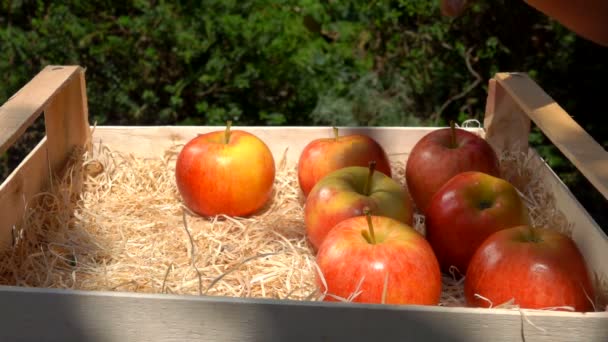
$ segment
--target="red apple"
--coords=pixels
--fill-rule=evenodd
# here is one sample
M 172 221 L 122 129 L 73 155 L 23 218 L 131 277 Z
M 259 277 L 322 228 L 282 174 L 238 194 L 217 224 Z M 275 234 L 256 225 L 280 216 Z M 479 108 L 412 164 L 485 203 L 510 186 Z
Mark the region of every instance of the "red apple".
M 480 171 L 497 177 L 500 176 L 498 158 L 491 146 L 482 138 L 465 130 L 455 128 L 452 121 L 451 128 L 440 129 L 432 131 L 419 140 L 411 151 L 406 164 L 406 180 L 409 191 L 415 204 L 421 213 L 426 213 L 426 209 L 431 198 L 438 189 L 456 174 L 467 171 Z
M 372 160 L 368 168 L 357 166 L 346 167 L 333 172 L 322 179 L 314 186 L 306 200 L 304 207 L 304 217 L 307 235 L 309 240 L 315 249 L 317 249 L 329 231 L 341 221 L 354 216 L 360 216 L 363 212 L 363 208 L 368 207 L 376 214 L 390 217 L 407 224 L 411 226 L 413 219 L 413 210 L 410 198 L 405 188 L 384 173 L 374 172 L 376 163 Z
M 499 230 L 529 223 L 528 210 L 514 186 L 507 181 L 481 172 L 473 171 L 467 171 L 456 175 L 441 187 L 430 200 L 425 217 L 426 236 L 436 254 L 443 271 L 448 272 L 451 266 L 455 266 L 464 275 L 471 257 L 480 244 L 490 235 Z
M 551 229 L 536 228 L 526 225 L 498 231 L 487 238 L 477 250 L 471 259 L 465 280 L 465 297 L 469 306 L 482 307 L 489 307 L 491 303 L 495 306 L 511 300 L 522 308 L 535 309 L 562 307 L 571 307 L 578 311 L 593 311 L 593 306 L 591 300 L 595 298 L 590 276 L 584 259 L 573 240 L 563 234 Z
M 262 208 L 268 201 L 272 193 L 275 175 L 275 164 L 272 153 L 264 142 L 251 133 L 239 130 L 231 130 L 229 121 L 225 131 L 216 131 L 199 135 L 188 142 L 179 153 L 176 164 L 176 185 L 185 205 L 193 211 L 202 216 L 211 216 L 221 214 L 233 216 L 246 216 L 254 213 Z
M 299 185 L 304 195 L 307 196 L 315 184 L 326 175 L 336 170 L 350 166 L 367 166 L 370 161 L 374 160 L 377 164 L 377 170 L 389 176 L 392 176 L 388 157 L 381 145 L 369 136 L 358 134 L 339 136 L 338 129 L 334 127 L 334 137 L 317 139 L 310 142 L 303 150 L 300 156 L 297 170 Z
M 442 285 L 439 266 L 432 249 L 423 236 L 408 225 L 396 220 L 383 216 L 371 216 L 368 212 L 365 216 L 357 216 L 340 222 L 327 236 L 320 248 L 316 258 L 320 273 L 317 278 L 320 288 L 327 293 L 323 300 L 330 301 L 348 299 L 354 302 L 369 303 L 402 304 L 435 305 L 439 303 Z

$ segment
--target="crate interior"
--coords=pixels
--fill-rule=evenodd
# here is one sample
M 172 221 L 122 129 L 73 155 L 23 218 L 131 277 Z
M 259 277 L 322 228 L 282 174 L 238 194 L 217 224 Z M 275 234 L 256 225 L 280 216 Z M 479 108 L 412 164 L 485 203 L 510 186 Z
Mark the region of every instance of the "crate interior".
M 296 165 L 300 150 L 314 138 L 332 136 L 331 127 L 287 128 L 250 128 L 271 147 L 277 167 L 274 192 L 271 201 L 261 212 L 246 218 L 225 217 L 203 218 L 189 212 L 182 204 L 174 182 L 175 159 L 184 143 L 199 133 L 222 128 L 216 127 L 98 127 L 93 130 L 93 143 L 87 152 L 74 155 L 68 172 L 55 178 L 49 191 L 40 194 L 28 205 L 23 224 L 17 229 L 13 248 L 5 252 L 0 263 L 0 281 L 2 285 L 90 290 L 308 300 L 321 300 L 323 296 L 315 280 L 314 254 L 306 238 L 303 217 L 304 199 L 297 184 Z M 505 153 L 500 154 L 502 175 L 517 187 L 526 200 L 534 223 L 569 232 L 573 225 L 559 208 L 537 170 L 540 161 L 531 149 L 529 154 Z M 393 178 L 405 187 L 404 169 L 408 153 L 418 139 L 435 128 L 344 129 L 341 134 L 356 132 L 372 135 L 385 148 L 392 162 Z M 463 281 L 445 273 L 441 306 L 464 306 Z M 415 228 L 424 234 L 423 216 L 416 214 Z M 605 293 L 605 284 L 598 279 L 599 294 Z M 595 300 L 598 308 L 604 304 L 600 294 Z M 509 307 L 510 303 L 492 303 L 496 306 Z M 483 129 L 469 129 L 483 136 Z

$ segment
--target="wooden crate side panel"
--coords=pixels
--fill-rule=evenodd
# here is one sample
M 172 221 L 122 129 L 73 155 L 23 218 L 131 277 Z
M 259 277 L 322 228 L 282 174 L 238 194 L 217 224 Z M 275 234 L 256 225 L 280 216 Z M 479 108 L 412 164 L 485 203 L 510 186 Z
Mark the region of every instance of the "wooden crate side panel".
M 484 117 L 484 126 L 486 134 L 486 139 L 499 154 L 503 151 L 519 151 L 523 153 L 527 152 L 528 148 L 528 141 L 531 123 L 528 116 L 519 106 L 506 91 L 495 79 L 490 79 L 486 104 L 486 111 Z
M 600 145 L 566 112 L 533 81 L 525 74 L 500 73 L 495 76 L 496 80 L 501 86 L 517 104 L 552 142 L 578 169 L 595 187 L 601 193 L 608 199 L 608 152 Z
M 48 157 L 46 146 L 46 138 L 43 139 L 18 167 L 14 170 L 0 187 L 0 249 L 4 249 L 12 245 L 13 239 L 13 227 L 22 220 L 26 207 L 31 199 L 40 192 L 43 187 L 49 183 L 50 177 Z
M 5 152 L 26 130 L 42 112 L 44 108 L 48 105 L 57 93 L 61 91 L 66 84 L 76 76 L 82 69 L 76 66 L 47 66 L 29 82 L 0 107 L 0 153 Z
M 47 141 L 47 146 L 51 169 L 57 171 L 62 169 L 69 157 L 75 153 L 78 155 L 82 154 L 86 146 L 90 141 L 90 131 L 88 121 L 88 108 L 84 74 L 79 72 L 65 85 L 61 91 L 57 93 L 53 99 L 44 110 Z
M 114 126 L 96 127 L 92 139 L 93 143 L 97 146 L 101 143 L 115 151 L 122 153 L 131 154 L 141 158 L 153 158 L 161 156 L 165 150 L 175 144 L 183 144 L 199 134 L 217 130 L 224 130 L 224 127 L 174 126 L 136 127 Z M 297 163 L 300 153 L 309 142 L 318 138 L 333 138 L 333 131 L 331 127 L 236 127 L 232 129 L 242 129 L 255 134 L 268 145 L 275 158 L 275 162 L 279 162 L 282 156 L 286 154 L 287 162 L 293 164 Z M 357 127 L 344 127 L 339 130 L 340 134 L 366 134 L 378 141 L 392 158 L 404 161 L 407 156 L 406 152 L 411 150 L 415 143 L 426 134 L 437 128 L 433 127 L 373 127 L 369 128 Z M 480 129 L 471 128 L 467 130 L 481 132 Z
M 572 226 L 571 233 L 573 238 L 584 257 L 588 265 L 599 283 L 595 284 L 599 291 L 596 295 L 600 297 L 600 302 L 608 306 L 608 292 L 602 293 L 601 291 L 608 291 L 608 247 L 608 237 L 601 229 L 595 221 L 577 200 L 567 186 L 563 183 L 546 162 L 543 161 L 534 150 L 530 150 L 534 155 L 532 167 L 542 173 L 542 178 L 547 188 L 554 196 L 557 209 L 561 211 Z
M 60 176 L 69 157 L 82 155 L 77 150 L 82 151 L 90 140 L 90 133 L 88 121 L 88 110 L 84 72 L 79 66 L 49 66 L 44 69 L 0 108 L 0 153 L 7 149 L 44 110 L 45 114 L 46 138 L 20 164 L 0 186 L 0 245 L 0 249 L 6 248 L 12 241 L 12 229 L 22 218 L 26 206 L 35 195 L 43 191 L 50 183 L 51 177 Z
M 160 295 L 133 295 L 118 293 L 101 293 L 53 290 L 2 288 L 0 292 L 0 315 L 4 328 L 0 330 L 0 340 L 40 341 L 161 341 L 352 341 L 389 340 L 394 341 L 413 340 L 436 341 L 512 341 L 516 340 L 535 341 L 605 341 L 608 334 L 608 313 L 583 314 L 523 311 L 489 310 L 431 307 L 389 307 L 385 306 L 263 300 L 250 300 L 231 298 Z

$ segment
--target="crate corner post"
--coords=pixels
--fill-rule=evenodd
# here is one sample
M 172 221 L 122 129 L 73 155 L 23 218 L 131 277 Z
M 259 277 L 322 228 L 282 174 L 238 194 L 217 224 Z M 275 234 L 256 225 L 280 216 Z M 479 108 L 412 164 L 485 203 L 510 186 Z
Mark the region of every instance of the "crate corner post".
M 45 121 L 45 136 L 14 170 L 0 186 L 0 226 L 0 249 L 4 249 L 12 244 L 14 229 L 22 220 L 27 205 L 34 196 L 48 186 L 51 176 L 62 172 L 68 160 L 76 153 L 88 147 L 91 134 L 88 119 L 88 108 L 84 70 L 81 66 L 73 65 L 60 66 L 50 65 L 43 69 L 0 107 L 0 153 L 6 152 L 43 112 Z
M 498 73 L 488 81 L 488 91 L 483 125 L 486 133 L 486 138 L 491 145 L 499 155 L 502 151 L 519 151 L 526 152 L 529 146 L 528 144 L 531 122 L 527 115 L 509 95 L 499 80 L 510 76 L 506 73 Z

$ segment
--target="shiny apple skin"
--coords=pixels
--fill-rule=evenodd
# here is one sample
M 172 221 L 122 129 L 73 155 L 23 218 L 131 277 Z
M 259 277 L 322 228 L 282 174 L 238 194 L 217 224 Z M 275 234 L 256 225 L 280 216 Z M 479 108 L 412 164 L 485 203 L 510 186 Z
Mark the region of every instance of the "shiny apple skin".
M 176 163 L 176 183 L 180 194 L 185 205 L 197 214 L 204 216 L 212 216 L 222 214 L 232 216 L 248 216 L 258 211 L 269 201 L 272 194 L 275 176 L 275 163 L 271 152 L 265 143 L 256 136 L 248 132 L 239 130 L 231 130 L 229 144 L 224 143 L 224 131 L 217 131 L 199 135 L 188 142 L 179 153 Z
M 329 174 L 315 185 L 306 200 L 304 208 L 304 218 L 307 236 L 314 249 L 318 248 L 329 231 L 341 221 L 354 216 L 363 215 L 364 208 L 368 207 L 373 214 L 387 216 L 410 225 L 413 223 L 413 206 L 410 198 L 405 188 L 388 176 L 380 172 L 374 172 L 369 195 L 365 195 L 363 191 L 369 172 L 367 167 L 352 166 L 337 170 Z
M 303 150 L 300 156 L 297 167 L 298 180 L 301 190 L 306 197 L 318 181 L 330 173 L 344 167 L 353 166 L 367 166 L 371 160 L 376 162 L 376 170 L 392 177 L 391 169 L 388 156 L 380 144 L 369 136 L 357 134 L 340 136 L 337 138 L 322 138 L 311 141 Z
M 530 242 L 530 226 L 519 226 L 496 232 L 487 238 L 472 257 L 465 279 L 465 295 L 468 306 L 489 307 L 490 303 L 474 295 L 478 294 L 490 300 L 495 306 L 514 299 L 514 304 L 526 309 L 544 309 L 569 306 L 581 312 L 593 311 L 593 306 L 590 300 L 596 298 L 586 263 L 578 248 L 572 239 L 552 229 L 544 229 L 536 228 L 536 233 L 540 238 L 540 242 Z
M 455 266 L 463 276 L 466 272 L 469 261 L 475 251 L 488 236 L 499 230 L 529 223 L 528 209 L 514 186 L 505 180 L 480 172 L 471 171 L 457 174 L 440 188 L 430 201 L 425 218 L 426 236 L 429 242 L 435 251 L 443 272 L 448 273 L 451 266 Z
M 386 217 L 372 216 L 372 222 L 377 240 L 377 244 L 371 244 L 363 237 L 361 232 L 368 229 L 365 215 L 344 220 L 330 232 L 317 253 L 317 263 L 321 272 L 316 279 L 322 292 L 326 289 L 328 294 L 344 298 L 350 297 L 359 286 L 361 293 L 351 301 L 362 303 L 381 303 L 386 279 L 386 291 L 385 304 L 404 304 L 435 305 L 439 303 L 442 287 L 439 266 L 431 247 L 421 234 L 402 222 Z M 336 297 L 324 296 L 324 301 L 337 301 Z M 327 285 L 327 289 L 323 284 L 322 278 Z
M 411 151 L 406 163 L 406 180 L 409 191 L 416 206 L 420 212 L 424 214 L 431 198 L 438 189 L 456 174 L 467 171 L 480 171 L 498 177 L 500 176 L 499 161 L 495 152 L 489 144 L 482 138 L 465 130 L 456 128 L 456 134 L 457 148 L 451 148 L 451 128 L 433 130 L 419 140 Z

